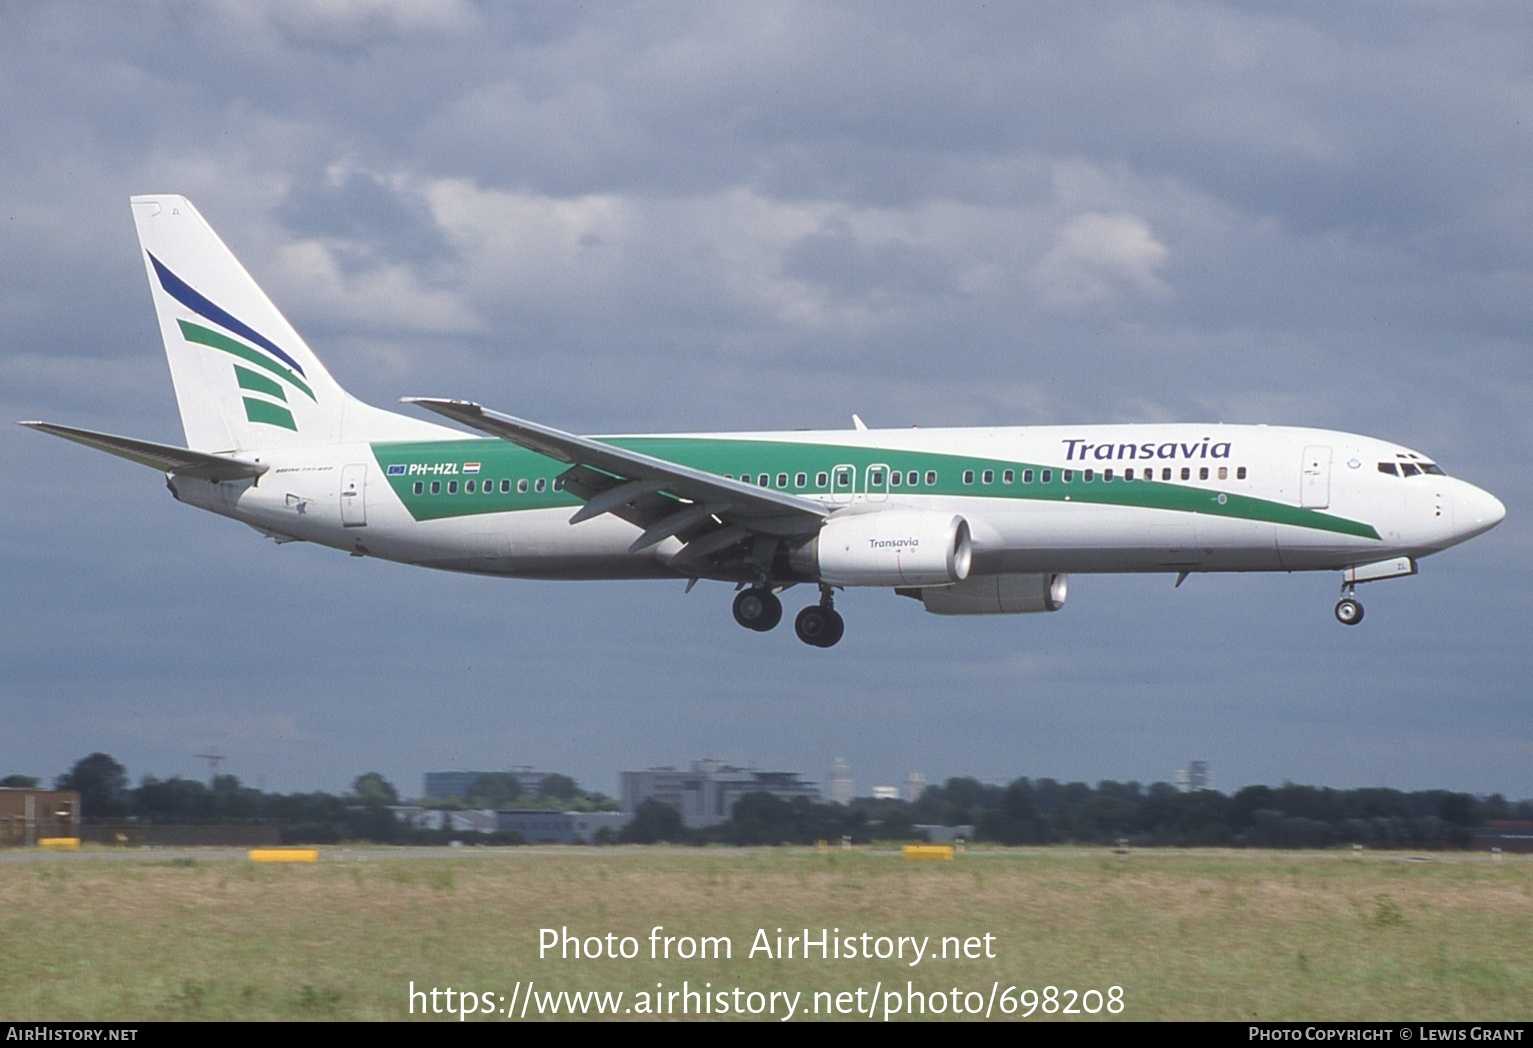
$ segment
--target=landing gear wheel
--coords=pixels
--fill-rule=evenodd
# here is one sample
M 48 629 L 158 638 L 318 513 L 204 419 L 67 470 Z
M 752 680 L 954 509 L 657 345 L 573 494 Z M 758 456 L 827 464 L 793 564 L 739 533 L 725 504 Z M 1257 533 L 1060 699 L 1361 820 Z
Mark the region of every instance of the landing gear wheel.
M 1348 626 L 1355 625 L 1362 621 L 1364 614 L 1363 606 L 1355 599 L 1348 597 L 1338 601 L 1334 609 L 1335 618 L 1341 623 Z
M 809 645 L 822 648 L 828 648 L 836 644 L 843 637 L 845 628 L 844 621 L 840 614 L 832 609 L 816 605 L 812 605 L 803 609 L 795 619 L 795 631 L 799 639 Z
M 782 605 L 778 597 L 769 590 L 761 587 L 754 587 L 740 592 L 735 598 L 732 609 L 735 620 L 742 626 L 760 632 L 770 631 L 780 622 L 782 615 Z

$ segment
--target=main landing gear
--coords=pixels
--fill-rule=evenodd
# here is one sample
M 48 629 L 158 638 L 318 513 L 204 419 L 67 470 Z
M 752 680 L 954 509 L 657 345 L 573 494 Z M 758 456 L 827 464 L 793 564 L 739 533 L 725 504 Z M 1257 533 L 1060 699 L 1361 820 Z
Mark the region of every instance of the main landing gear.
M 805 608 L 796 616 L 794 626 L 796 634 L 801 641 L 814 647 L 829 648 L 841 640 L 845 630 L 844 619 L 834 608 L 831 588 L 822 585 L 820 603 Z M 733 614 L 739 624 L 754 631 L 767 632 L 779 624 L 783 611 L 780 599 L 767 587 L 759 585 L 740 591 L 733 602 Z
M 741 591 L 736 597 L 733 603 L 733 614 L 737 622 L 746 628 L 762 632 L 770 631 L 779 624 L 783 611 L 781 601 L 771 590 L 758 586 Z
M 1340 623 L 1350 626 L 1360 623 L 1364 616 L 1364 609 L 1361 603 L 1354 597 L 1354 588 L 1352 584 L 1344 583 L 1342 589 L 1342 596 L 1334 607 L 1334 615 Z
M 805 607 L 795 619 L 795 632 L 800 640 L 812 646 L 828 648 L 836 644 L 844 636 L 845 625 L 842 616 L 834 610 L 830 587 L 822 586 L 820 604 Z

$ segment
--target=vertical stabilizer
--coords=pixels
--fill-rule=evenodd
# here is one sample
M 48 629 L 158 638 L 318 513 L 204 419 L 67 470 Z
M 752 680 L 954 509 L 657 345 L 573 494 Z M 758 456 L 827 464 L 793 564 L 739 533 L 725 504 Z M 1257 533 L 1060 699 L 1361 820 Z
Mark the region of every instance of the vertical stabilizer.
M 346 393 L 190 202 L 180 195 L 133 196 L 133 213 L 189 448 L 208 451 L 237 451 L 421 435 L 434 427 L 362 404 Z

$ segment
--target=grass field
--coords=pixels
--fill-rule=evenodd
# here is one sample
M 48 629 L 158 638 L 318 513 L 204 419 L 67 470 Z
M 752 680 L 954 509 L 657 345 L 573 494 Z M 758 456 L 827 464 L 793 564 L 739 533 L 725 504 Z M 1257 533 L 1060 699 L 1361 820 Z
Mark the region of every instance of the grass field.
M 913 988 L 927 1017 L 949 1020 L 1053 987 L 1109 1019 L 1108 1002 L 1120 1000 L 1123 1019 L 1526 1020 L 1533 1016 L 1533 859 L 1488 856 L 1180 851 L 1001 850 L 972 852 L 951 863 L 905 863 L 897 854 L 793 849 L 509 849 L 433 853 L 323 851 L 319 865 L 258 865 L 229 857 L 51 856 L 0 861 L 0 897 L 6 902 L 0 964 L 0 1020 L 408 1019 L 415 985 L 415 1018 L 447 1006 L 446 988 L 503 1011 L 532 1000 L 526 1018 L 537 1015 L 544 991 L 622 991 L 620 1017 L 759 1007 L 766 1019 L 845 1007 L 908 1018 Z M 929 938 L 921 963 L 897 959 L 776 956 L 776 930 L 801 936 L 804 929 L 877 949 L 879 936 Z M 539 951 L 542 928 L 601 938 L 601 952 L 631 936 L 632 959 L 577 959 Z M 652 958 L 651 930 L 660 925 L 676 952 L 707 935 L 730 943 L 731 958 Z M 969 948 L 970 958 L 937 957 L 944 935 Z M 748 953 L 764 928 L 774 956 Z

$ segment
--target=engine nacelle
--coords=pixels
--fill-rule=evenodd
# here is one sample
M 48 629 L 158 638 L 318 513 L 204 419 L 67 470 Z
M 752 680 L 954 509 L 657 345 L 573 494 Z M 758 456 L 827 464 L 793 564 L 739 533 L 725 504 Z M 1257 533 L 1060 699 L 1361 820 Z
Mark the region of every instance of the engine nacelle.
M 1043 574 L 1039 575 L 1013 575 L 977 576 L 949 586 L 897 589 L 899 594 L 921 599 L 927 612 L 944 615 L 1016 614 L 1058 611 L 1064 604 L 1067 596 L 1068 576 L 1064 574 Z
M 789 555 L 794 570 L 837 586 L 941 586 L 962 581 L 968 574 L 973 550 L 968 522 L 963 517 L 949 513 L 908 510 L 891 510 L 836 516 L 827 521 L 815 538 Z

